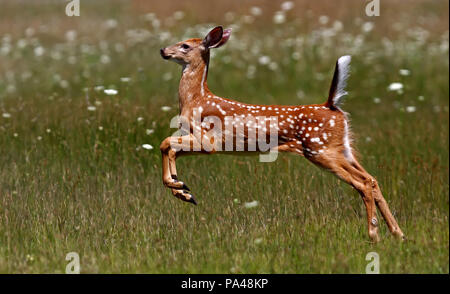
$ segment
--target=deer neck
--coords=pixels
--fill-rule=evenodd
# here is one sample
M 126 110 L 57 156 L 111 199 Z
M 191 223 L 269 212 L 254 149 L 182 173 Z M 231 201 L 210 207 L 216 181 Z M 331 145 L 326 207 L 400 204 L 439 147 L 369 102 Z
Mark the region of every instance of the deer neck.
M 182 112 L 183 107 L 187 105 L 191 101 L 207 96 L 210 92 L 207 85 L 207 78 L 209 63 L 209 53 L 207 58 L 203 58 L 199 61 L 194 63 L 188 64 L 183 66 L 182 75 L 179 86 L 179 94 L 180 112 Z

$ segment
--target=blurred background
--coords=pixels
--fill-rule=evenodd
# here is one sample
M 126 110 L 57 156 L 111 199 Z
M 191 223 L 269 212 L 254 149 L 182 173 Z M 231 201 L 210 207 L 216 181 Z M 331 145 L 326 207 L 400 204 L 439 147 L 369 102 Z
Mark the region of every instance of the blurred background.
M 298 273 L 363 272 L 366 252 L 376 250 L 389 262 L 382 267 L 383 272 L 448 273 L 448 214 L 449 2 L 425 0 L 380 0 L 380 16 L 368 17 L 364 12 L 369 1 L 354 0 L 336 1 L 280 1 L 258 0 L 224 1 L 144 1 L 80 1 L 80 16 L 68 17 L 65 12 L 68 1 L 32 1 L 0 0 L 0 272 L 64 272 L 65 254 L 71 251 L 80 252 L 82 272 L 220 273 Z M 178 164 L 179 178 L 190 186 L 200 205 L 194 208 L 174 198 L 161 184 L 159 143 L 176 130 L 169 128 L 170 119 L 178 113 L 177 89 L 181 71 L 179 66 L 161 59 L 158 49 L 188 38 L 202 37 L 217 24 L 234 29 L 227 45 L 212 52 L 208 83 L 215 94 L 249 103 L 294 105 L 325 102 L 337 57 L 352 54 L 352 70 L 344 109 L 350 113 L 357 147 L 367 169 L 377 178 L 401 226 L 412 242 L 401 245 L 390 239 L 383 224 L 384 243 L 375 247 L 367 242 L 364 207 L 356 192 L 298 157 L 283 156 L 273 164 L 263 164 L 252 158 L 221 156 L 183 158 Z M 245 203 L 257 203 L 257 209 L 248 209 Z
M 224 95 L 238 95 L 251 102 L 257 102 L 261 93 L 271 103 L 294 103 L 316 101 L 316 93 L 323 96 L 326 92 L 335 60 L 342 54 L 351 54 L 371 75 L 361 79 L 360 88 L 370 89 L 372 97 L 384 94 L 375 92 L 376 87 L 399 79 L 399 69 L 429 63 L 428 59 L 444 59 L 448 49 L 448 3 L 444 1 L 409 1 L 407 5 L 402 1 L 383 1 L 379 17 L 369 17 L 364 13 L 367 2 L 356 0 L 345 1 L 289 1 L 285 4 L 281 1 L 111 1 L 80 1 L 80 17 L 66 17 L 64 1 L 2 1 L 0 32 L 2 36 L 0 93 L 3 97 L 53 92 L 70 96 L 84 96 L 83 90 L 100 85 L 105 86 L 123 87 L 131 85 L 120 81 L 120 77 L 129 77 L 134 89 L 129 88 L 125 99 L 150 99 L 158 103 L 158 96 L 165 95 L 165 103 L 174 103 L 176 95 L 174 88 L 180 74 L 179 67 L 161 62 L 157 49 L 190 37 L 203 37 L 212 26 L 220 25 L 233 28 L 233 39 L 224 49 L 213 51 L 212 68 L 209 80 L 212 88 Z M 391 64 L 391 70 L 381 70 L 380 61 Z M 426 87 L 425 78 L 420 87 Z M 222 70 L 233 74 L 221 74 Z M 359 102 L 366 97 L 358 97 Z

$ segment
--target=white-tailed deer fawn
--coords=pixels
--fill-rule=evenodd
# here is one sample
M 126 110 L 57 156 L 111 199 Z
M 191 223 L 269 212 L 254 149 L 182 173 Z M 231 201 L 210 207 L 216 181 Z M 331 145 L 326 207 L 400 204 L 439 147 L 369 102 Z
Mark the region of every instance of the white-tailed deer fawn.
M 180 119 L 189 124 L 183 128 L 185 134 L 181 136 L 168 137 L 161 143 L 163 184 L 172 190 L 173 195 L 182 200 L 196 204 L 195 200 L 184 183 L 178 180 L 175 161 L 178 156 L 199 153 L 211 154 L 222 150 L 223 145 L 219 140 L 230 134 L 230 128 L 211 137 L 211 124 L 201 123 L 193 117 L 198 116 L 202 119 L 209 117 L 216 117 L 214 124 L 231 126 L 232 145 L 236 147 L 238 128 L 245 125 L 246 129 L 239 135 L 244 139 L 245 151 L 267 151 L 251 145 L 250 133 L 254 132 L 258 135 L 264 133 L 262 137 L 266 138 L 267 129 L 275 129 L 278 140 L 276 146 L 271 147 L 271 151 L 290 152 L 302 155 L 315 164 L 330 171 L 352 186 L 360 193 L 366 207 L 369 237 L 375 241 L 379 241 L 376 207 L 380 210 L 392 234 L 401 238 L 404 236 L 389 208 L 381 192 L 376 179 L 366 172 L 353 155 L 349 122 L 347 116 L 338 106 L 342 97 L 346 95 L 345 89 L 351 56 L 344 56 L 338 59 L 327 102 L 320 104 L 293 106 L 269 105 L 251 105 L 219 97 L 213 94 L 207 86 L 207 78 L 210 55 L 210 49 L 220 47 L 228 41 L 231 33 L 230 29 L 223 30 L 220 26 L 211 30 L 204 39 L 193 38 L 159 50 L 164 59 L 175 61 L 183 66 L 179 90 Z M 259 116 L 258 123 L 247 118 Z

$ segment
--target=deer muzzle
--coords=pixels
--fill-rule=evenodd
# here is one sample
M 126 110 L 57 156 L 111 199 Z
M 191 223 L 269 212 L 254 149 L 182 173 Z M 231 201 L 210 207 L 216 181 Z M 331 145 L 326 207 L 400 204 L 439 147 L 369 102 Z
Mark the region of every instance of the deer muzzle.
M 160 51 L 160 55 L 161 53 L 162 58 L 168 60 L 166 59 L 170 59 L 170 56 L 165 54 L 165 48 L 161 48 Z

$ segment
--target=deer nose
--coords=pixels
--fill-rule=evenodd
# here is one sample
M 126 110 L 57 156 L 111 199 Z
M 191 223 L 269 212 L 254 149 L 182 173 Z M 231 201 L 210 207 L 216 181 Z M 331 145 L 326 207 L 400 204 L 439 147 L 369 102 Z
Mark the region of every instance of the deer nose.
M 168 59 L 171 57 L 166 55 L 165 54 L 164 52 L 165 48 L 161 48 L 160 51 L 160 55 L 163 57 L 161 58 Z

